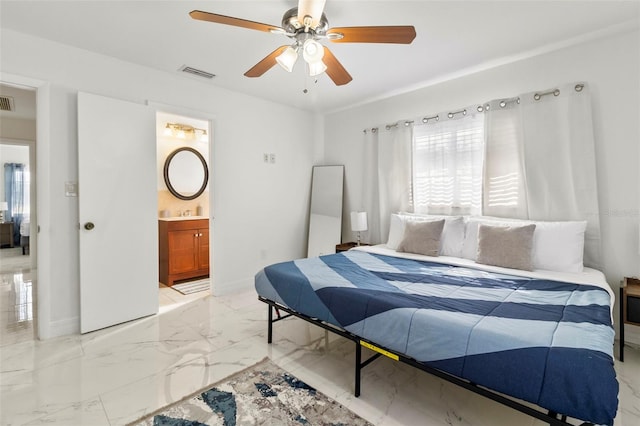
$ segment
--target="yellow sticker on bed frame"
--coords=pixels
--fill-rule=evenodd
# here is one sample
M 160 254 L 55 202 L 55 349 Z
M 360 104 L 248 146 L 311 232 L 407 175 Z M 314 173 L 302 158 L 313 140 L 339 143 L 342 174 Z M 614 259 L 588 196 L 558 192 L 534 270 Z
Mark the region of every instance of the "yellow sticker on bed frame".
M 365 347 L 379 353 L 392 359 L 396 361 L 399 361 L 399 356 L 394 354 L 390 352 L 375 346 L 367 342 L 360 340 L 360 344 Z

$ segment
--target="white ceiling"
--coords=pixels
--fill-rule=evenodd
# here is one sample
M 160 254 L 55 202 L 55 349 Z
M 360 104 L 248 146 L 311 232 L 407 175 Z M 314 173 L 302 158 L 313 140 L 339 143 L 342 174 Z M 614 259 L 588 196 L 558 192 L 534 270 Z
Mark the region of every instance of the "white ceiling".
M 190 78 L 197 78 L 178 71 L 184 64 L 216 74 L 214 80 L 202 80 L 203 84 L 215 85 L 313 111 L 327 112 L 417 88 L 470 69 L 480 68 L 562 45 L 571 40 L 588 38 L 598 31 L 610 32 L 640 26 L 640 1 L 601 1 L 479 1 L 383 1 L 327 0 L 325 12 L 331 26 L 412 25 L 416 27 L 417 36 L 412 45 L 371 44 L 334 44 L 324 41 L 353 77 L 353 82 L 337 88 L 326 75 L 321 75 L 316 83 L 304 74 L 304 68 L 300 61 L 291 75 L 277 66 L 258 79 L 245 78 L 242 74 L 276 48 L 291 42 L 286 36 L 193 20 L 187 14 L 196 9 L 280 26 L 283 12 L 297 5 L 297 0 L 227 1 L 95 1 L 0 1 L 0 23 L 2 27 L 63 43 Z

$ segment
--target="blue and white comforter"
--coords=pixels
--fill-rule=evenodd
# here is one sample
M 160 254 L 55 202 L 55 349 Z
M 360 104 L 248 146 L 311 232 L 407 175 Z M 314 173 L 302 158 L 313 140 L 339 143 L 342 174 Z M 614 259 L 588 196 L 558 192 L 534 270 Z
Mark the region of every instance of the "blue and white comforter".
M 612 425 L 617 409 L 618 384 L 613 365 L 613 348 L 614 332 L 611 321 L 611 300 L 607 291 L 596 286 L 525 277 L 351 250 L 343 253 L 281 263 L 266 267 L 256 275 L 255 284 L 258 294 L 306 315 L 338 326 L 356 335 L 433 367 L 483 386 L 536 404 L 543 408 L 593 423 Z

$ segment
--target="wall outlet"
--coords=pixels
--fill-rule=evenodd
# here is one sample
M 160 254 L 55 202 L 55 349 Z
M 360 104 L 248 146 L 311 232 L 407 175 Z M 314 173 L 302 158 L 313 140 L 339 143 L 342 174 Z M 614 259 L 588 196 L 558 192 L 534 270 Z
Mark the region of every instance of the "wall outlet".
M 271 153 L 269 156 L 269 162 L 273 164 L 274 163 L 276 162 L 276 158 L 275 153 Z
M 263 161 L 264 163 L 268 163 L 270 157 L 268 153 L 264 153 L 263 156 Z

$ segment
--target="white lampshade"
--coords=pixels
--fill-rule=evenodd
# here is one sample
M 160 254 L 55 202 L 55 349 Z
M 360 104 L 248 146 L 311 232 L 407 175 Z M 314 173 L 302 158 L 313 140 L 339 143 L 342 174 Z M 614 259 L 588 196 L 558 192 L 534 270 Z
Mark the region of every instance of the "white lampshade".
M 351 212 L 351 227 L 352 231 L 367 231 L 367 212 Z
M 325 64 L 320 60 L 320 61 L 309 63 L 309 75 L 312 76 L 316 76 L 321 74 L 326 71 L 327 68 Z
M 288 72 L 292 72 L 294 66 L 297 60 L 298 56 L 297 51 L 290 46 L 289 46 L 279 55 L 276 58 L 277 63 Z
M 324 55 L 324 50 L 323 45 L 313 39 L 309 39 L 304 42 L 303 47 L 303 57 L 309 64 L 314 63 L 321 61 Z
M 4 211 L 8 210 L 8 202 L 4 201 L 2 202 L 0 202 L 0 211 Z

